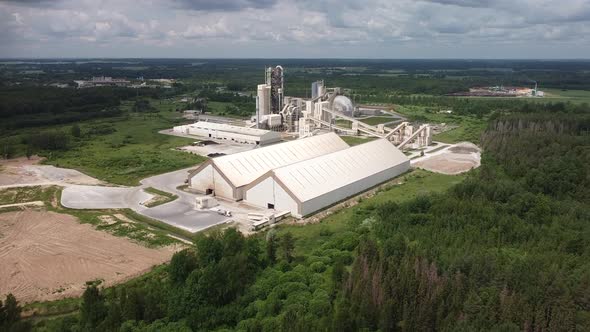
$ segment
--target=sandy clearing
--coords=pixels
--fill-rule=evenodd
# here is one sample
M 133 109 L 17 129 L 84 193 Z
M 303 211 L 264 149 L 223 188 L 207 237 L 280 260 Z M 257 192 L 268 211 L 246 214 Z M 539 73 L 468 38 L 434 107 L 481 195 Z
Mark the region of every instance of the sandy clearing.
M 472 169 L 480 166 L 481 158 L 480 149 L 474 144 L 467 142 L 462 142 L 454 145 L 446 149 L 436 152 L 432 156 L 423 158 L 413 163 L 413 166 L 434 172 L 445 174 L 454 175 L 466 172 Z
M 102 182 L 85 174 L 75 170 L 56 167 L 48 165 L 37 165 L 44 159 L 33 155 L 30 160 L 24 157 L 5 160 L 0 160 L 0 186 L 10 186 L 44 184 L 82 184 L 95 185 L 102 184 Z
M 86 281 L 103 279 L 105 286 L 116 284 L 147 272 L 155 265 L 168 261 L 177 247 L 169 247 L 157 249 L 150 249 L 131 242 L 124 238 L 117 237 L 94 229 L 91 225 L 81 224 L 72 216 L 50 212 L 26 210 L 0 214 L 0 290 L 0 297 L 4 297 L 7 293 L 13 293 L 19 301 L 27 302 L 54 300 L 62 298 L 80 296 L 83 292 Z

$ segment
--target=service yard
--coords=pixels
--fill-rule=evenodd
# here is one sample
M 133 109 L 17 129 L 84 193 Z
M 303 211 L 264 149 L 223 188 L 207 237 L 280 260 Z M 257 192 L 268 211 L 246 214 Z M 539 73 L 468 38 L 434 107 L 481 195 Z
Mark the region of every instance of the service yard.
M 152 249 L 130 242 L 127 238 L 118 237 L 96 229 L 88 224 L 81 224 L 74 216 L 44 211 L 25 210 L 0 214 L 0 280 L 0 298 L 11 292 L 22 302 L 46 301 L 81 295 L 87 281 L 100 279 L 107 286 L 116 284 L 149 271 L 154 266 L 168 261 L 179 246 L 175 245 Z

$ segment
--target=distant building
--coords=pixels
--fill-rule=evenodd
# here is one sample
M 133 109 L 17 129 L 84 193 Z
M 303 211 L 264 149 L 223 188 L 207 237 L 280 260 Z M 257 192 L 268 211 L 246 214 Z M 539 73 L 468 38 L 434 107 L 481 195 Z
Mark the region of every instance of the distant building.
M 208 122 L 200 121 L 193 124 L 173 127 L 173 132 L 197 136 L 213 139 L 232 141 L 238 143 L 246 144 L 265 145 L 278 142 L 282 139 L 280 133 L 266 130 L 236 126 L 223 123 Z
M 130 85 L 131 81 L 124 79 L 120 79 L 109 77 L 103 76 L 98 77 L 94 77 L 90 80 L 79 80 L 74 82 L 78 84 L 78 88 L 88 88 L 92 87 L 111 86 L 126 86 Z

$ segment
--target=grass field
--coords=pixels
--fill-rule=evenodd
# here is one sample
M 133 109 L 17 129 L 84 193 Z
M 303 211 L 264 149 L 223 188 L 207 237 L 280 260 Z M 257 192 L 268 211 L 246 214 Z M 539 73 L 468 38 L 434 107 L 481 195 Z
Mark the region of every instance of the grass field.
M 169 128 L 186 121 L 180 117 L 179 113 L 173 111 L 177 105 L 168 100 L 151 100 L 151 105 L 158 111 L 150 113 L 137 113 L 129 111 L 134 103 L 130 101 L 123 103 L 121 107 L 125 112 L 122 116 L 103 119 L 98 119 L 80 122 L 81 136 L 77 138 L 71 136 L 68 151 L 38 151 L 39 154 L 47 158 L 45 163 L 61 167 L 76 169 L 84 173 L 110 183 L 125 185 L 138 185 L 140 180 L 146 177 L 196 165 L 204 161 L 205 157 L 174 150 L 174 148 L 192 143 L 192 139 L 159 134 L 158 131 Z M 39 132 L 52 131 L 60 131 L 70 134 L 72 124 L 47 127 L 28 128 L 8 133 L 1 140 L 10 140 L 16 142 L 25 141 L 29 136 Z M 26 146 L 22 144 L 16 144 L 17 155 L 24 155 Z
M 362 200 L 358 205 L 349 208 L 343 209 L 332 215 L 323 219 L 320 223 L 304 225 L 282 225 L 277 228 L 279 234 L 287 232 L 291 232 L 296 239 L 296 247 L 300 254 L 304 254 L 308 255 L 315 250 L 321 247 L 324 242 L 331 237 L 326 235 L 335 234 L 343 234 L 356 226 L 349 223 L 355 215 L 364 213 L 364 211 L 370 210 L 378 204 L 390 201 L 399 202 L 403 202 L 421 195 L 443 192 L 452 186 L 461 182 L 467 175 L 463 175 L 453 176 L 433 173 L 422 170 L 416 170 L 403 176 L 403 184 L 392 186 L 379 192 L 374 196 L 370 198 Z
M 451 114 L 429 112 L 427 108 L 419 106 L 398 106 L 397 111 L 402 114 L 408 117 L 409 121 L 427 122 L 434 124 L 446 123 L 448 125 L 457 125 L 458 128 L 433 136 L 435 140 L 451 144 L 463 141 L 467 141 L 478 144 L 482 133 L 486 127 L 487 123 L 487 119 L 468 116 L 462 116 Z
M 143 190 L 155 196 L 153 199 L 146 203 L 145 202 L 145 206 L 149 207 L 153 207 L 158 206 L 175 200 L 179 197 L 177 195 L 162 191 L 152 187 L 147 188 Z
M 47 158 L 46 163 L 61 167 L 77 169 L 89 175 L 111 183 L 126 185 L 137 185 L 140 179 L 153 175 L 195 165 L 205 160 L 204 157 L 173 150 L 174 148 L 192 143 L 191 139 L 158 134 L 159 130 L 170 128 L 180 121 L 178 113 L 171 111 L 172 103 L 165 101 L 152 101 L 152 105 L 158 109 L 158 113 L 134 113 L 130 112 L 120 118 L 89 121 L 80 124 L 82 137 L 74 143 L 69 151 L 44 153 Z M 131 103 L 125 103 L 122 108 L 127 109 L 131 108 Z M 69 126 L 61 129 L 68 130 Z
M 58 191 L 60 191 L 60 188 L 56 186 L 30 186 L 32 187 L 27 187 L 9 188 L 0 190 L 0 205 L 1 205 L 30 202 L 35 201 L 42 201 L 49 204 L 54 200 Z
M 590 91 L 582 90 L 572 90 L 550 89 L 540 89 L 545 92 L 545 97 L 539 99 L 545 101 L 550 101 L 554 102 L 559 101 L 577 103 L 590 103 Z
M 545 96 L 540 98 L 526 97 L 527 98 L 504 97 L 461 97 L 459 98 L 482 99 L 492 99 L 490 100 L 499 99 L 524 100 L 531 102 L 541 103 L 558 102 L 570 102 L 575 104 L 590 103 L 590 91 L 584 90 L 566 90 L 550 88 L 539 88 L 539 90 L 545 92 Z
M 475 121 L 465 121 L 457 128 L 435 135 L 434 135 L 433 139 L 441 142 L 450 144 L 465 141 L 471 142 L 475 144 L 479 144 L 481 135 L 486 127 L 486 123 L 482 123 Z
M 336 125 L 340 127 L 347 128 L 352 128 L 352 122 L 348 120 L 344 119 L 336 119 Z

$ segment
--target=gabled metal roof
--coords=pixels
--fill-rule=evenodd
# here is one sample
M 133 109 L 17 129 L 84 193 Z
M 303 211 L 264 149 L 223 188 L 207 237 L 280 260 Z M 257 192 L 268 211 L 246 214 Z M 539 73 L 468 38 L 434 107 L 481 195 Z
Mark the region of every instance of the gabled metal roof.
M 271 173 L 301 202 L 307 201 L 342 187 L 404 163 L 409 163 L 409 159 L 402 152 L 386 139 L 379 139 L 373 141 L 297 163 L 274 169 Z
M 236 188 L 249 184 L 268 171 L 281 167 L 331 153 L 337 151 L 345 149 L 349 147 L 339 136 L 334 133 L 328 133 L 287 142 L 272 145 L 230 155 L 214 158 L 212 162 Z

